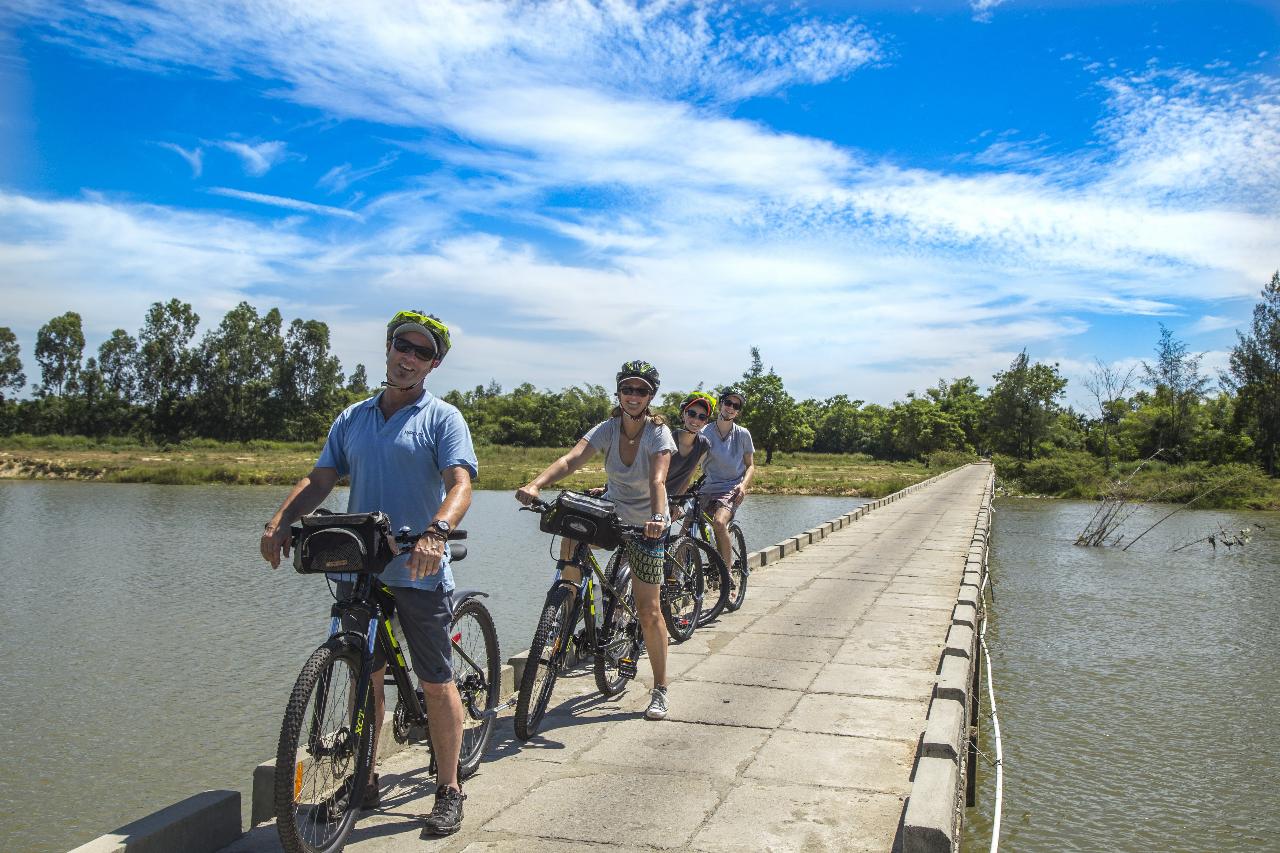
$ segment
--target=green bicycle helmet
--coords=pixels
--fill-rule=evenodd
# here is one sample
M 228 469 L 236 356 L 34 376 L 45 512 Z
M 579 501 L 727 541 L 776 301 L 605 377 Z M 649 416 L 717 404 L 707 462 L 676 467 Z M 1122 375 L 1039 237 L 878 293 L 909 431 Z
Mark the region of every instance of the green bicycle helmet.
M 387 341 L 389 342 L 399 333 L 411 331 L 424 334 L 434 342 L 438 361 L 443 361 L 450 348 L 450 334 L 448 326 L 435 316 L 418 310 L 403 310 L 396 313 L 387 325 Z
M 693 391 L 685 398 L 680 405 L 679 410 L 682 415 L 689 406 L 696 402 L 701 402 L 706 404 L 708 408 L 708 416 L 714 416 L 717 408 L 717 400 L 711 395 L 705 392 L 699 391 Z
M 625 379 L 639 379 L 649 385 L 655 394 L 660 386 L 659 372 L 656 367 L 643 360 L 632 360 L 623 364 L 616 375 L 616 385 L 620 386 Z

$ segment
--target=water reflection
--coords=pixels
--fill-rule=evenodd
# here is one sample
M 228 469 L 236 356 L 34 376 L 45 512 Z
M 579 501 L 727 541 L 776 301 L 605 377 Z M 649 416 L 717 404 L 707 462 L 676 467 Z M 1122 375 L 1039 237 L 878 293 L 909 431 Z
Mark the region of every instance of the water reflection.
M 1274 712 L 1280 693 L 1275 674 L 1280 665 L 1273 634 L 1280 619 L 1278 517 L 1272 513 L 1188 511 L 1171 518 L 1127 552 L 1114 548 L 1080 548 L 1071 544 L 1094 510 L 1092 503 L 1006 500 L 998 502 L 991 564 L 997 600 L 988 638 L 992 653 L 1005 756 L 1005 804 L 1002 845 L 1009 850 L 1195 851 L 1275 849 L 1280 830 L 1277 757 L 1272 745 L 1280 731 Z M 994 772 L 983 766 L 979 786 L 979 806 L 966 814 L 965 847 L 984 850 L 989 843 Z M 1171 547 L 1206 536 L 1220 525 L 1232 528 L 1265 526 L 1244 549 L 1212 551 L 1207 544 L 1170 554 Z M 1131 524 L 1139 532 L 1169 510 L 1148 509 Z M 988 719 L 983 721 L 984 749 L 993 750 Z

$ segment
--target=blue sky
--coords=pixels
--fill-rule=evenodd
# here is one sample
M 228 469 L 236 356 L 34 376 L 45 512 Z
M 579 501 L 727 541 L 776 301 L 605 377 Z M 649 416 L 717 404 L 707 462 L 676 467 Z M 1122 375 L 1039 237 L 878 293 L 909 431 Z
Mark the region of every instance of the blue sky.
M 0 14 L 0 323 L 17 331 L 32 379 L 35 329 L 66 309 L 82 313 L 91 350 L 119 326 L 136 333 L 148 304 L 175 296 L 193 303 L 208 329 L 239 300 L 329 322 L 342 364 L 377 363 L 382 323 L 400 306 L 432 309 L 455 328 L 455 351 L 432 381 L 438 389 L 527 381 L 546 387 L 608 381 L 617 362 L 640 356 L 657 363 L 672 388 L 732 380 L 756 345 L 797 396 L 847 395 L 880 403 L 966 373 L 985 386 L 1024 346 L 1034 358 L 1059 362 L 1082 403 L 1081 378 L 1095 358 L 1123 365 L 1151 356 L 1161 322 L 1218 368 L 1280 258 L 1280 5 L 1260 2 L 1123 3 L 1119 0 L 740 3 L 625 2 L 233 3 L 12 0 Z

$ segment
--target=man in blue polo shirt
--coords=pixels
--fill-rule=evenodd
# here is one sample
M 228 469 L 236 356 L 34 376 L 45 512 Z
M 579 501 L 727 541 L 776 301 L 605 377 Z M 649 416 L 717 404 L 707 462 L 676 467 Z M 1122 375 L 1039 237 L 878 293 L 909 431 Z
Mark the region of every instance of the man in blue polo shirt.
M 351 480 L 347 512 L 384 511 L 390 518 L 393 530 L 402 527 L 425 532 L 413 549 L 395 557 L 380 576 L 383 584 L 394 589 L 395 607 L 426 699 L 432 744 L 438 764 L 436 804 L 425 822 L 428 830 L 440 835 L 455 832 L 461 827 L 463 797 L 457 773 L 464 714 L 451 669 L 452 654 L 448 630 L 451 621 L 453 580 L 449 564 L 448 533 L 458 525 L 471 504 L 471 482 L 479 470 L 468 428 L 459 410 L 424 389 L 424 380 L 447 354 L 450 344 L 448 327 L 436 318 L 419 311 L 400 311 L 387 325 L 385 390 L 348 408 L 336 418 L 316 465 L 295 487 L 265 528 L 260 544 L 262 555 L 275 568 L 289 552 L 289 525 L 321 504 L 341 476 Z M 362 799 L 365 809 L 379 804 L 378 778 L 375 772 Z M 374 754 L 384 712 L 383 690 L 374 691 L 376 720 Z M 375 660 L 374 684 L 382 684 L 386 661 Z M 340 594 L 350 585 L 340 581 Z

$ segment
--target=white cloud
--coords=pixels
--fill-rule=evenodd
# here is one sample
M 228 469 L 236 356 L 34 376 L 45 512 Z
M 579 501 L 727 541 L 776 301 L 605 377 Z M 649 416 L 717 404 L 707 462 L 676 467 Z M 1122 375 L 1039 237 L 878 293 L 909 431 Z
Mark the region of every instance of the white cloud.
M 1130 193 L 1138 192 L 1155 203 L 1169 202 L 1198 206 L 1226 203 L 1274 215 L 1280 204 L 1280 78 L 1252 74 L 1233 76 L 1210 76 L 1187 70 L 1153 68 L 1139 75 L 1123 76 L 1104 82 L 1110 93 L 1110 115 L 1099 127 L 1115 152 L 1115 163 L 1106 179 L 1108 185 Z
M 245 143 L 232 140 L 223 140 L 210 143 L 241 158 L 245 172 L 252 176 L 259 177 L 266 174 L 269 170 L 289 156 L 286 141 L 271 141 L 256 143 Z
M 397 161 L 398 155 L 393 153 L 382 158 L 376 164 L 360 169 L 353 169 L 350 163 L 344 163 L 329 170 L 317 181 L 317 185 L 327 189 L 331 192 L 341 192 L 351 185 L 380 172 L 387 170 Z
M 984 380 L 1023 347 L 1067 342 L 1084 331 L 1090 314 L 1169 314 L 1187 301 L 1252 295 L 1273 267 L 1280 224 L 1275 80 L 1151 70 L 1106 81 L 1110 95 L 1094 154 L 1056 154 L 1050 145 L 1001 137 L 955 172 L 871 160 L 862 152 L 729 116 L 737 101 L 851 74 L 880 57 L 877 41 L 858 24 L 796 18 L 773 35 L 753 30 L 727 7 L 700 3 L 399 4 L 218 5 L 173 0 L 149 6 L 103 1 L 89 18 L 72 9 L 53 22 L 63 38 L 108 61 L 252 76 L 275 83 L 274 94 L 334 115 L 412 129 L 404 150 L 425 152 L 444 166 L 352 210 L 219 187 L 219 194 L 337 218 L 314 243 L 294 220 L 266 230 L 227 217 L 209 220 L 241 234 L 256 271 L 238 287 L 269 304 L 285 281 L 307 280 L 317 316 L 331 320 L 346 365 L 359 350 L 370 304 L 352 302 L 350 282 L 368 285 L 387 308 L 428 296 L 446 318 L 461 318 L 460 348 L 449 364 L 463 384 L 536 377 L 550 386 L 591 380 L 579 367 L 621 361 L 641 341 L 649 354 L 673 353 L 672 386 L 733 377 L 700 375 L 698 365 L 742 361 L 755 343 L 802 395 L 849 391 L 881 401 L 965 372 Z M 164 290 L 168 248 L 197 240 L 179 213 L 117 205 L 105 205 L 158 241 L 148 288 Z M 92 267 L 105 256 L 87 213 L 64 211 L 58 249 Z M 285 143 L 216 143 L 264 172 L 288 154 Z M 0 216 L 4 250 L 17 258 L 40 249 L 12 212 Z M 458 230 L 459 214 L 479 214 L 520 228 L 521 240 Z M 382 162 L 359 170 L 346 163 L 328 170 L 318 185 L 338 193 L 381 168 Z M 549 194 L 592 196 L 580 206 L 547 204 Z M 271 242 L 282 235 L 300 245 L 285 258 Z M 99 270 L 88 278 L 118 287 L 112 273 Z M 73 274 L 63 262 L 41 275 Z
M 970 0 L 970 7 L 973 13 L 973 19 L 980 22 L 991 22 L 994 9 L 1004 4 L 1008 0 Z
M 191 168 L 193 178 L 200 177 L 203 167 L 203 149 L 198 147 L 191 150 L 186 149 L 176 144 L 162 141 L 155 143 L 159 146 L 174 152 L 184 159 Z
M 273 206 L 310 213 L 341 217 L 359 221 L 363 219 L 359 213 L 343 208 L 321 205 L 291 198 L 245 191 L 222 187 L 215 187 L 208 190 L 212 194 Z

